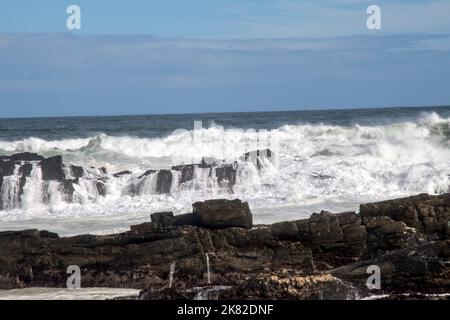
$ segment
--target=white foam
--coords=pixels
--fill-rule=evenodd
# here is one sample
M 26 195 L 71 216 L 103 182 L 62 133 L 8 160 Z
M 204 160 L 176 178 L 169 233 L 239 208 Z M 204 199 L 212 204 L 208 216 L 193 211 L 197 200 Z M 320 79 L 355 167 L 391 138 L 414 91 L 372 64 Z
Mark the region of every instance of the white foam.
M 133 289 L 105 288 L 86 288 L 74 289 L 52 288 L 27 288 L 25 289 L 0 290 L 0 300 L 104 300 L 118 298 L 128 298 L 130 297 L 137 298 L 139 294 L 139 290 Z
M 441 117 L 440 115 L 435 112 L 425 112 L 420 115 L 418 119 L 418 123 L 422 125 L 426 125 L 431 126 L 439 124 L 450 124 L 450 119 Z
M 22 202 L 22 208 L 25 210 L 32 210 L 35 208 L 40 206 L 42 209 L 43 203 L 43 190 L 42 171 L 39 165 L 33 164 L 33 167 L 29 177 L 26 178 L 26 182 L 23 189 Z
M 0 149 L 9 153 L 24 152 L 45 153 L 49 151 L 62 151 L 75 150 L 80 149 L 88 145 L 90 139 L 73 139 L 55 140 L 49 141 L 34 137 L 24 139 L 15 141 L 8 141 L 0 140 Z
M 4 176 L 2 186 L 1 184 L 0 194 L 4 210 L 12 209 L 17 207 L 19 202 L 19 184 L 20 180 L 19 173 L 20 166 L 15 164 L 14 172 L 12 176 Z

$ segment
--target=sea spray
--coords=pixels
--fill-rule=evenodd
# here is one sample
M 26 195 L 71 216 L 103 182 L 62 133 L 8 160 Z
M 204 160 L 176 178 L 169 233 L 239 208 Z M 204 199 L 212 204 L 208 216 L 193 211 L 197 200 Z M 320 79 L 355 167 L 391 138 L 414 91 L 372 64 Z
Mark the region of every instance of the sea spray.
M 13 175 L 4 177 L 1 186 L 0 193 L 1 201 L 1 205 L 3 210 L 10 210 L 18 207 L 19 203 L 20 177 L 19 172 L 20 166 L 15 164 Z
M 210 285 L 211 283 L 210 266 L 210 259 L 209 255 L 211 254 L 207 253 L 205 254 L 206 258 L 207 272 L 207 284 Z
M 229 290 L 233 287 L 229 286 L 210 286 L 206 287 L 197 287 L 193 290 L 197 292 L 194 297 L 194 300 L 218 300 L 220 296 L 220 292 L 227 290 Z
M 42 178 L 42 171 L 40 167 L 36 163 L 32 163 L 32 170 L 29 177 L 26 178 L 26 182 L 23 188 L 23 193 L 21 201 L 22 202 L 22 206 L 25 210 L 34 208 L 37 206 L 43 205 L 43 195 L 44 189 L 43 191 L 44 186 Z
M 169 280 L 169 288 L 172 288 L 173 283 L 173 279 L 175 270 L 176 262 L 174 262 L 170 265 Z

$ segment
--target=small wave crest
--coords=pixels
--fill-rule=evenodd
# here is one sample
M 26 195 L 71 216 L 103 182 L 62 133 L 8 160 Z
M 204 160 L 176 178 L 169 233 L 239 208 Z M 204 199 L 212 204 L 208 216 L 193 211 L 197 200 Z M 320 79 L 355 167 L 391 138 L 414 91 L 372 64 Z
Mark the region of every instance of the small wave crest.
M 450 118 L 445 118 L 441 117 L 438 113 L 434 112 L 422 112 L 417 121 L 420 125 L 431 126 L 442 124 L 450 124 Z

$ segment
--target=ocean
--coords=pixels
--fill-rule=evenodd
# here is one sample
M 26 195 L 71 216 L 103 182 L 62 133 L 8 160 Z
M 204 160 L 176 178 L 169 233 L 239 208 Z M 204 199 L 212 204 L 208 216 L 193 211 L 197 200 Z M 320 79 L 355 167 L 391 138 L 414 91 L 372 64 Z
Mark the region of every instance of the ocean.
M 190 212 L 192 202 L 214 198 L 238 198 L 249 202 L 256 223 L 271 223 L 276 221 L 306 218 L 314 212 L 324 210 L 339 212 L 358 209 L 358 204 L 427 192 L 431 194 L 450 192 L 450 107 L 410 108 L 391 108 L 281 112 L 227 113 L 42 118 L 0 119 L 0 156 L 23 152 L 33 152 L 45 156 L 63 155 L 64 162 L 85 167 L 105 167 L 109 175 L 128 169 L 134 173 L 122 179 L 112 179 L 106 182 L 106 196 L 93 195 L 88 187 L 77 190 L 80 200 L 74 203 L 67 203 L 59 199 L 44 204 L 38 197 L 30 197 L 19 207 L 0 211 L 0 230 L 14 230 L 30 228 L 46 229 L 65 235 L 88 233 L 102 234 L 127 230 L 129 225 L 147 221 L 151 212 L 172 210 L 177 214 Z M 193 184 L 186 188 L 172 188 L 168 194 L 157 194 L 150 186 L 146 192 L 132 196 L 124 192 L 125 180 L 136 178 L 149 169 L 169 169 L 174 165 L 202 162 L 202 158 L 238 164 L 236 183 L 232 191 L 225 191 L 213 183 L 201 172 L 196 172 Z M 240 158 L 246 151 L 268 148 L 274 152 L 277 161 L 263 163 L 262 168 L 240 163 Z M 0 191 L 3 197 L 8 193 L 5 183 Z

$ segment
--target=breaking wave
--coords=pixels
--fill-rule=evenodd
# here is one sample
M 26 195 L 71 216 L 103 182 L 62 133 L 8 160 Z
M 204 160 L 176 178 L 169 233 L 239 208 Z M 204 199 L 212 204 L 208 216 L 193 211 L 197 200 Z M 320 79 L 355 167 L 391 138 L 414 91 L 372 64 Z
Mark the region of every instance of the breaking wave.
M 117 179 L 107 183 L 107 193 L 105 197 L 89 195 L 89 189 L 79 191 L 84 195 L 83 201 L 71 204 L 55 200 L 43 208 L 41 203 L 34 205 L 34 197 L 25 191 L 25 206 L 19 210 L 15 209 L 0 212 L 1 220 L 14 220 L 20 217 L 52 217 L 64 215 L 87 217 L 117 213 L 133 215 L 171 209 L 177 212 L 189 211 L 192 202 L 213 197 L 238 198 L 248 201 L 255 212 L 261 212 L 261 216 L 277 215 L 277 219 L 298 218 L 303 208 L 344 209 L 354 208 L 358 203 L 414 194 L 423 192 L 436 194 L 450 191 L 450 119 L 441 117 L 435 113 L 424 113 L 416 121 L 370 126 L 355 125 L 343 126 L 320 124 L 309 124 L 285 125 L 272 130 L 260 131 L 234 128 L 230 129 L 215 125 L 195 131 L 181 130 L 164 137 L 150 138 L 127 136 L 114 136 L 102 134 L 90 137 L 51 141 L 32 137 L 15 141 L 0 140 L 0 154 L 11 154 L 25 151 L 38 153 L 44 156 L 63 154 L 64 161 L 87 167 L 105 167 L 109 173 L 130 169 L 135 179 L 148 169 L 161 169 L 180 164 L 199 163 L 204 157 L 233 163 L 246 151 L 268 147 L 274 151 L 277 157 L 277 164 L 268 163 L 259 171 L 254 165 L 248 164 L 239 166 L 233 191 L 229 193 L 211 183 L 199 172 L 195 176 L 194 186 L 187 189 L 172 188 L 169 194 L 155 194 L 150 186 L 146 192 L 136 196 L 123 194 L 123 181 Z M 274 210 L 281 207 L 286 209 Z

